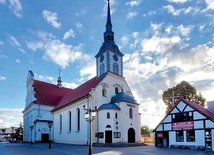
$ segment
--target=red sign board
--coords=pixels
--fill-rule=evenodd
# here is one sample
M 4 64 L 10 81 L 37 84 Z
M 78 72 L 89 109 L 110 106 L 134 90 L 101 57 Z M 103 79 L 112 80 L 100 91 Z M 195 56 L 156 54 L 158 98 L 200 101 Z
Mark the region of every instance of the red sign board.
M 163 138 L 163 133 L 157 133 L 157 137 L 159 138 Z
M 180 122 L 172 123 L 172 129 L 175 130 L 182 130 L 189 129 L 193 129 L 193 121 L 189 121 L 187 122 Z

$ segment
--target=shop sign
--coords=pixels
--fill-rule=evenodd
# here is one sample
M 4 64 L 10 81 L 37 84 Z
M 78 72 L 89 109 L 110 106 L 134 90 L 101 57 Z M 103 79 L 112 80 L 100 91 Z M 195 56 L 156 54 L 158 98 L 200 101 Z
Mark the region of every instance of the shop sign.
M 157 133 L 157 137 L 159 138 L 163 138 L 163 133 Z
M 172 123 L 172 129 L 175 130 L 180 130 L 193 129 L 193 121 L 190 121 L 186 122 L 180 122 Z

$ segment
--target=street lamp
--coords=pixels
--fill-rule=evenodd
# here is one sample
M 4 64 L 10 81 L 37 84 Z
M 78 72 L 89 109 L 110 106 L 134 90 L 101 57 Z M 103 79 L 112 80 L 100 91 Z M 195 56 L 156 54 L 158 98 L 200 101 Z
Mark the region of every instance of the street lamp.
M 34 127 L 33 125 L 30 126 L 31 134 L 31 146 L 32 144 L 32 131 Z
M 51 129 L 53 122 L 48 122 L 49 132 L 49 150 L 51 147 Z
M 97 110 L 97 107 L 93 108 L 95 109 L 92 109 L 88 108 L 90 109 L 85 108 L 85 104 L 83 107 L 83 109 L 86 111 L 85 116 L 86 121 L 90 122 L 89 123 L 89 150 L 88 154 L 91 155 L 92 155 L 92 139 L 91 134 L 92 128 L 91 130 L 92 125 L 91 127 L 92 122 L 95 118 Z

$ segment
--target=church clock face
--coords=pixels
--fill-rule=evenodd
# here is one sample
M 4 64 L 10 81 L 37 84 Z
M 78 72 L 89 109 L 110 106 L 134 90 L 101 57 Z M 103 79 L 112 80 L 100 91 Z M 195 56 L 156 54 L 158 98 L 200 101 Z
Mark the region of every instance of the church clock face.
M 100 62 L 103 62 L 104 58 L 104 56 L 102 54 L 100 57 Z
M 118 61 L 118 57 L 115 53 L 113 56 L 113 59 L 116 61 Z

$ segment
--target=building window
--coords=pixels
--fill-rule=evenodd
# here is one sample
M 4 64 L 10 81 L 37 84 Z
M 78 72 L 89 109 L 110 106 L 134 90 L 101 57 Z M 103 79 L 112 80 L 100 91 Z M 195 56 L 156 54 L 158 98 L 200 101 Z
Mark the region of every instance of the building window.
M 113 72 L 117 74 L 118 74 L 118 65 L 119 64 L 115 63 L 113 65 Z
M 177 113 L 172 115 L 172 122 L 179 122 L 192 121 L 193 120 L 193 116 L 192 112 L 184 112 L 182 113 Z
M 118 87 L 115 87 L 115 94 L 118 94 L 119 91 Z
M 121 138 L 121 133 L 119 132 L 114 132 L 114 138 Z
M 107 95 L 107 93 L 106 86 L 103 86 L 102 89 L 102 96 L 106 97 Z
M 183 131 L 176 131 L 176 142 L 183 142 L 184 140 Z
M 71 112 L 70 110 L 68 116 L 69 114 L 68 118 L 69 116 L 68 120 L 69 120 L 68 124 L 69 128 L 68 126 L 68 131 L 71 132 L 71 123 L 72 125 L 71 120 Z
M 129 118 L 132 119 L 133 117 L 133 109 L 131 107 L 129 110 Z
M 117 113 L 115 113 L 115 119 L 119 118 L 118 117 Z
M 62 115 L 60 113 L 59 117 L 60 127 L 59 125 L 60 129 L 59 127 L 59 133 L 62 133 Z
M 195 142 L 195 130 L 188 130 L 190 131 L 186 131 L 186 141 L 189 142 Z
M 110 114 L 111 113 L 107 112 L 107 119 L 110 119 Z
M 81 130 L 80 129 L 80 110 L 81 109 L 77 108 L 77 131 Z
M 100 74 L 101 76 L 104 72 L 104 66 L 103 62 L 100 66 Z

